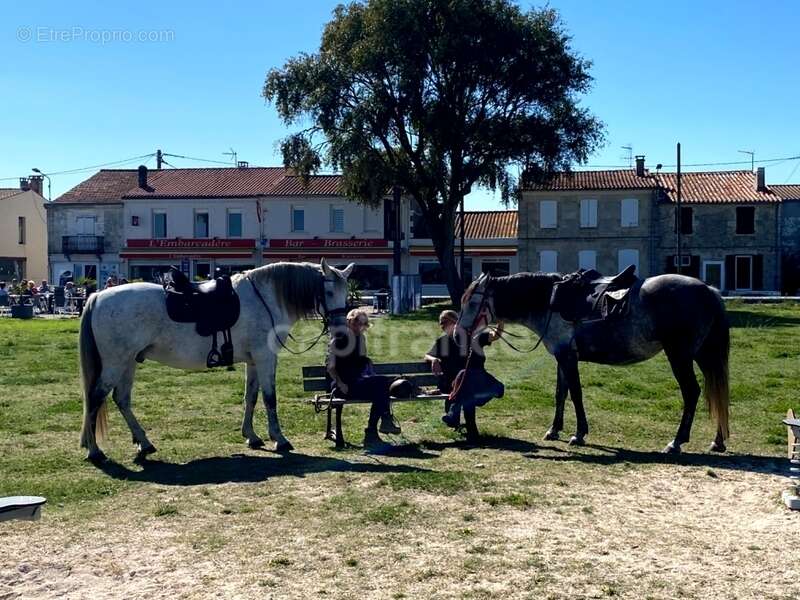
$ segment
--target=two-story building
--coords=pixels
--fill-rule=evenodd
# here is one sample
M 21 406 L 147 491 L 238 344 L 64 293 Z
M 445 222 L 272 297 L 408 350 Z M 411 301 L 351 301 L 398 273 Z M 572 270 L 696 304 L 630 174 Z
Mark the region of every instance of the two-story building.
M 42 196 L 42 176 L 20 179 L 20 186 L 16 188 L 0 188 L 0 281 L 6 281 L 26 279 L 38 282 L 47 278 L 47 235 L 45 211 L 46 202 Z
M 791 295 L 800 295 L 800 185 L 796 184 L 789 185 L 771 185 L 770 189 L 781 198 L 780 209 L 780 228 L 779 233 L 781 256 L 781 268 L 782 292 Z
M 401 271 L 421 274 L 426 295 L 446 293 L 430 240 L 412 233 L 410 200 L 401 198 L 399 235 L 395 232 L 393 202 L 388 196 L 369 206 L 349 200 L 341 192 L 339 175 L 314 175 L 307 183 L 282 168 L 241 168 L 103 170 L 56 200 L 51 209 L 51 262 L 55 276 L 91 276 L 102 279 L 115 273 L 133 279 L 156 279 L 173 264 L 195 278 L 204 278 L 213 273 L 240 271 L 271 262 L 286 260 L 318 261 L 324 256 L 335 266 L 355 262 L 354 277 L 365 290 L 388 288 L 393 270 L 394 238 L 399 236 Z M 516 272 L 516 211 L 466 214 L 465 268 L 469 275 L 479 269 L 507 272 Z M 91 247 L 97 252 L 64 254 L 63 248 L 80 245 L 80 249 Z M 85 221 L 89 211 L 94 215 L 94 222 Z
M 520 208 L 520 269 L 569 272 L 579 268 L 595 268 L 604 273 L 615 273 L 630 264 L 636 264 L 639 275 L 645 277 L 667 272 L 679 272 L 699 278 L 725 292 L 746 293 L 781 290 L 781 227 L 780 218 L 781 197 L 766 185 L 764 168 L 755 171 L 688 172 L 681 175 L 680 222 L 677 218 L 678 210 L 677 174 L 661 172 L 652 173 L 645 169 L 644 157 L 637 157 L 637 167 L 631 170 L 589 171 L 556 174 L 548 181 L 525 190 Z
M 616 272 L 630 264 L 635 264 L 640 275 L 647 276 L 659 273 L 654 224 L 658 186 L 655 177 L 646 172 L 641 158 L 637 170 L 589 171 L 556 174 L 546 183 L 533 185 L 523 191 L 523 198 L 519 206 L 519 268 L 524 271 L 569 272 L 582 268 L 593 268 L 605 273 Z

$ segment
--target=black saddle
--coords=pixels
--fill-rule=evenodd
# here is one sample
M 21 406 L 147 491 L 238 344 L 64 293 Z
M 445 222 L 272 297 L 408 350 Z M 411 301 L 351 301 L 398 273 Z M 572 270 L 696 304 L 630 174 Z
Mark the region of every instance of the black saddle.
M 630 291 L 640 280 L 635 274 L 636 266 L 632 264 L 615 276 L 605 276 L 593 269 L 582 269 L 567 275 L 560 281 L 554 284 L 550 305 L 551 311 L 560 313 L 565 320 L 574 322 L 586 320 L 600 320 L 617 319 L 627 316 L 630 306 Z
M 239 297 L 233 289 L 231 279 L 227 274 L 213 280 L 198 284 L 192 283 L 184 273 L 172 266 L 164 284 L 167 313 L 173 321 L 184 323 L 196 323 L 196 332 L 203 337 L 213 336 L 212 347 L 207 358 L 207 367 L 228 366 L 233 365 L 233 348 L 230 330 L 238 320 L 240 313 L 240 304 Z M 224 341 L 219 351 L 217 347 L 217 334 L 223 332 Z

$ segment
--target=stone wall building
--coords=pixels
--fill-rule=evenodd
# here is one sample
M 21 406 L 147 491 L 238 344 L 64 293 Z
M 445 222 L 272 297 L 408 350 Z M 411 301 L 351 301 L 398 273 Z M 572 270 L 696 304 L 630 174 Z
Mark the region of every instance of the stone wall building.
M 639 275 L 645 277 L 667 272 L 678 272 L 700 278 L 724 292 L 735 293 L 756 293 L 781 290 L 781 196 L 765 184 L 763 167 L 755 171 L 689 172 L 681 176 L 681 236 L 676 233 L 677 195 L 677 177 L 675 173 L 651 172 L 645 168 L 644 157 L 638 157 L 635 170 L 589 171 L 555 174 L 548 182 L 529 186 L 524 192 L 519 209 L 519 270 L 570 272 L 580 267 L 593 268 L 608 274 L 616 273 L 630 264 L 636 264 Z
M 774 185 L 769 187 L 781 198 L 780 213 L 780 239 L 782 274 L 782 291 L 787 294 L 800 295 L 800 185 Z

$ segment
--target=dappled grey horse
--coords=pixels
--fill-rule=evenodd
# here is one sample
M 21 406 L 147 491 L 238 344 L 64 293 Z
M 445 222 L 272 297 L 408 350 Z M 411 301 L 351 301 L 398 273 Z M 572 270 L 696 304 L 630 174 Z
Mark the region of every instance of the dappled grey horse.
M 88 460 L 103 461 L 106 457 L 97 445 L 97 437 L 103 438 L 106 428 L 106 397 L 110 393 L 130 428 L 140 459 L 156 451 L 131 410 L 131 394 L 137 361 L 148 359 L 177 368 L 191 370 L 205 369 L 209 348 L 209 338 L 198 335 L 194 323 L 177 323 L 168 317 L 163 286 L 147 283 L 134 283 L 111 288 L 92 295 L 86 304 L 81 321 L 79 339 L 81 370 L 84 392 L 84 412 L 80 445 L 88 450 Z M 275 378 L 278 352 L 296 319 L 318 315 L 343 317 L 347 296 L 347 279 L 353 268 L 352 264 L 342 270 L 330 267 L 323 258 L 320 265 L 308 263 L 274 263 L 233 276 L 232 284 L 241 304 L 239 318 L 231 329 L 234 350 L 233 363 L 246 362 L 246 384 L 242 433 L 250 447 L 263 447 L 263 441 L 254 433 L 252 421 L 254 408 L 260 386 L 268 418 L 268 433 L 279 451 L 290 451 L 292 446 L 282 433 L 277 413 Z
M 589 430 L 583 404 L 578 362 L 583 361 L 613 365 L 620 365 L 644 361 L 664 350 L 682 394 L 684 403 L 683 414 L 676 436 L 663 451 L 678 454 L 682 444 L 688 441 L 700 391 L 693 367 L 695 361 L 705 377 L 704 393 L 710 412 L 717 419 L 718 429 L 710 450 L 724 452 L 728 429 L 729 389 L 728 384 L 729 329 L 723 302 L 718 292 L 697 279 L 673 274 L 661 275 L 641 280 L 631 288 L 629 313 L 622 318 L 584 322 L 568 320 L 550 309 L 554 285 L 568 279 L 558 273 L 520 273 L 504 277 L 481 276 L 469 286 L 463 297 L 459 325 L 469 335 L 496 320 L 517 322 L 526 326 L 540 336 L 542 343 L 557 361 L 556 406 L 554 420 L 544 439 L 557 440 L 563 427 L 564 402 L 569 392 L 576 412 L 577 430 L 569 443 L 582 445 Z

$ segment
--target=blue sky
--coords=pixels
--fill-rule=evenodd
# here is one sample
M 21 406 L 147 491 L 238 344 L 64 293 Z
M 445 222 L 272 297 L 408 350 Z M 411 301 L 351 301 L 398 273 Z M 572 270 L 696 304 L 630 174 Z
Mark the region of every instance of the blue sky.
M 28 175 L 32 167 L 52 172 L 122 160 L 162 149 L 170 153 L 225 161 L 223 153 L 233 146 L 240 159 L 261 165 L 281 164 L 275 143 L 288 132 L 259 94 L 266 72 L 301 51 L 313 51 L 336 2 L 305 0 L 298 2 L 211 2 L 174 0 L 170 2 L 4 2 L 0 26 L 0 178 Z M 553 0 L 573 38 L 574 49 L 593 61 L 594 88 L 583 101 L 607 125 L 607 144 L 590 159 L 591 165 L 625 165 L 623 145 L 632 144 L 634 154 L 646 154 L 648 165 L 675 163 L 675 143 L 681 141 L 683 163 L 748 161 L 738 150 L 756 150 L 756 160 L 800 155 L 800 51 L 796 43 L 800 3 L 792 0 L 757 3 L 677 0 L 670 2 Z M 800 182 L 800 160 L 766 165 L 769 183 Z M 52 177 L 54 197 L 92 174 L 88 172 Z M 499 206 L 491 194 L 478 191 L 467 200 L 469 209 L 491 209 Z M 173 158 L 174 166 L 203 166 L 198 162 Z M 7 179 L 0 187 L 11 187 L 17 182 Z M 122 166 L 137 167 L 136 160 Z

